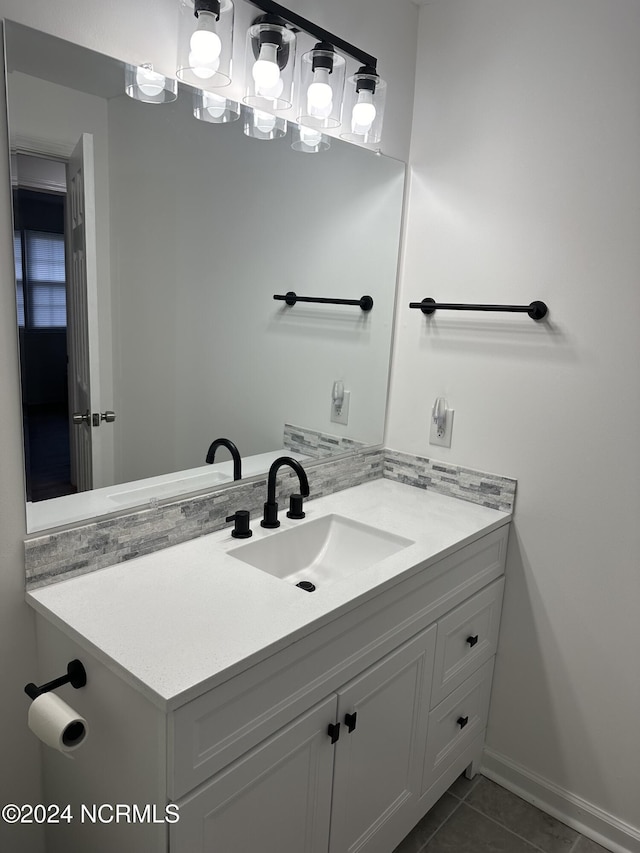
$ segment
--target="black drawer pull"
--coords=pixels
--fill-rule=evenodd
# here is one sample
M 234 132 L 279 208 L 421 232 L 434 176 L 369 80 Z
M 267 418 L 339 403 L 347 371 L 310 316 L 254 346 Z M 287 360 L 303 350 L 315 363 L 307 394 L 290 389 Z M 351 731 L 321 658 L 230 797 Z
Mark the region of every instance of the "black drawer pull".
M 331 744 L 335 744 L 339 739 L 340 727 L 340 723 L 336 723 L 334 724 L 329 724 L 327 732 L 331 739 Z
M 475 646 L 477 643 L 479 638 L 477 634 L 474 636 L 469 636 L 466 641 L 469 645 L 471 647 Z
M 345 714 L 344 721 L 347 727 L 348 732 L 351 733 L 355 730 L 356 726 L 357 716 L 357 712 L 350 713 Z
M 466 717 L 460 717 L 457 719 L 457 723 L 460 727 L 462 729 L 466 726 L 469 720 L 469 716 L 464 716 Z

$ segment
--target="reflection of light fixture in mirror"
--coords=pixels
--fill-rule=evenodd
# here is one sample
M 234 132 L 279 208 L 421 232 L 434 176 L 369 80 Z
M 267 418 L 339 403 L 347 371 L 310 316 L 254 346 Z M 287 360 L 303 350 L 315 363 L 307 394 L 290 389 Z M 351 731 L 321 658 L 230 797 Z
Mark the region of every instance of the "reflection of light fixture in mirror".
M 154 71 L 152 64 L 148 63 L 139 66 L 125 65 L 125 93 L 132 98 L 147 103 L 167 103 L 173 101 L 177 98 L 177 81 Z
M 256 19 L 247 31 L 247 38 L 245 68 L 245 78 L 246 92 L 244 102 L 259 109 L 277 111 L 287 109 L 292 105 L 291 95 L 295 60 L 295 34 L 286 24 L 284 20 L 272 15 L 265 15 Z
M 228 85 L 231 80 L 231 70 L 234 8 L 231 0 L 179 0 L 178 64 L 176 73 L 179 79 L 201 88 L 218 88 Z
M 352 76 L 348 80 L 343 117 L 344 130 L 340 135 L 348 141 L 367 144 L 378 143 L 381 138 L 386 92 L 386 83 L 379 76 L 373 68 L 364 65 Z
M 296 151 L 304 153 L 319 153 L 326 150 L 331 146 L 328 138 L 315 128 L 305 127 L 304 125 L 294 126 L 292 127 L 293 141 L 291 147 Z
M 310 127 L 323 128 L 334 128 L 339 126 L 343 95 L 346 63 L 343 57 L 336 53 L 329 43 L 320 42 L 311 50 L 301 56 L 298 91 L 298 121 Z
M 287 122 L 284 118 L 275 116 L 262 110 L 245 108 L 243 109 L 244 129 L 244 134 L 252 138 L 267 140 L 276 139 L 285 136 L 287 132 Z
M 211 123 L 228 123 L 237 120 L 240 116 L 240 105 L 236 102 L 226 98 L 216 93 L 199 90 L 194 93 L 194 105 L 193 112 L 195 117 L 199 120 Z

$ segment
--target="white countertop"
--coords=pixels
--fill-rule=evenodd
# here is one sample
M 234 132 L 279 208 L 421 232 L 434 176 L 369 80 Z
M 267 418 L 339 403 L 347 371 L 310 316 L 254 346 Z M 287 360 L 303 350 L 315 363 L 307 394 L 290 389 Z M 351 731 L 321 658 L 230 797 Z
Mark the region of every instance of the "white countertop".
M 292 521 L 281 508 L 281 531 L 333 512 L 410 540 L 414 543 L 366 569 L 308 593 L 226 554 L 243 543 L 230 536 L 230 528 L 138 558 L 26 593 L 28 602 L 40 613 L 164 710 L 172 710 L 294 642 L 407 577 L 511 520 L 509 514 L 388 480 L 380 479 L 305 503 L 306 520 Z M 261 528 L 258 519 L 252 519 L 253 541 L 279 533 Z

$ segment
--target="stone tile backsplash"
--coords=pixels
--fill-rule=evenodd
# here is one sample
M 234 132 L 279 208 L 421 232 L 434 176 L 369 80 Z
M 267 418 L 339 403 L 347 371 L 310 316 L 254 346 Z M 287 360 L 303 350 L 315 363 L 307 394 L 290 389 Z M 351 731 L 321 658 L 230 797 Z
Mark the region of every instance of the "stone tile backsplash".
M 318 459 L 336 455 L 338 453 L 346 453 L 364 449 L 365 445 L 361 442 L 353 439 L 296 426 L 289 424 L 284 424 L 283 446 L 290 451 L 306 455 L 312 458 Z
M 384 477 L 417 487 L 431 490 L 449 496 L 476 503 L 491 508 L 506 512 L 513 512 L 517 480 L 422 457 L 385 449 L 384 470 Z
M 26 585 L 32 589 L 132 559 L 221 529 L 226 526 L 225 518 L 239 509 L 250 509 L 253 524 L 259 523 L 266 495 L 266 476 L 213 492 L 153 507 L 28 539 L 25 543 Z M 361 449 L 346 457 L 308 462 L 305 466 L 313 498 L 324 496 L 383 476 L 404 483 L 507 512 L 514 511 L 516 480 L 378 447 Z M 298 480 L 282 468 L 278 477 L 278 493 L 281 510 L 287 510 L 289 494 L 298 490 Z

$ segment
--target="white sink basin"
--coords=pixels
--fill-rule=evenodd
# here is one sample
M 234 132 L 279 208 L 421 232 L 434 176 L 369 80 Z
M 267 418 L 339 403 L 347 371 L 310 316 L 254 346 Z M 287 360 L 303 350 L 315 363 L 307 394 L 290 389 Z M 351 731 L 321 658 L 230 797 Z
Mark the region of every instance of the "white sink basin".
M 310 582 L 318 588 L 370 567 L 407 546 L 412 545 L 413 541 L 349 519 L 339 515 L 332 514 L 322 517 L 229 550 L 230 555 L 274 576 L 297 584 L 302 581 Z

